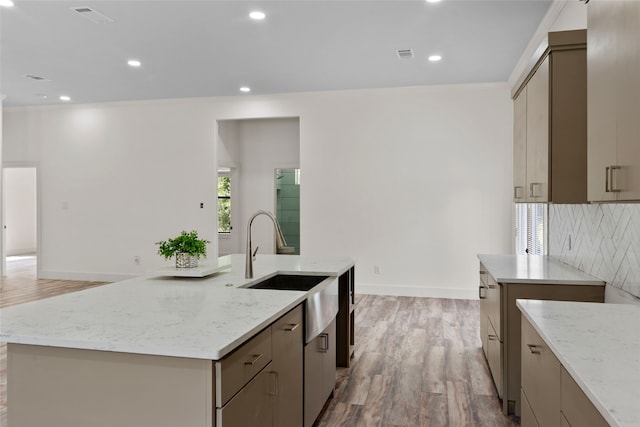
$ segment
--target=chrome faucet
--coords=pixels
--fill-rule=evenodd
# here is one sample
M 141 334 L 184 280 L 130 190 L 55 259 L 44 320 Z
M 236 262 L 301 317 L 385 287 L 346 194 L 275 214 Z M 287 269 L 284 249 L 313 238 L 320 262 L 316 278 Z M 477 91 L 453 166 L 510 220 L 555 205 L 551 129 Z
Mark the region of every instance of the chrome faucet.
M 246 257 L 245 270 L 245 278 L 253 278 L 253 256 L 252 249 L 251 228 L 253 220 L 258 216 L 263 214 L 269 217 L 272 221 L 274 225 L 276 233 L 276 242 L 277 248 L 281 248 L 287 245 L 277 218 L 270 212 L 262 210 L 260 210 L 251 216 L 248 222 L 247 229 Z

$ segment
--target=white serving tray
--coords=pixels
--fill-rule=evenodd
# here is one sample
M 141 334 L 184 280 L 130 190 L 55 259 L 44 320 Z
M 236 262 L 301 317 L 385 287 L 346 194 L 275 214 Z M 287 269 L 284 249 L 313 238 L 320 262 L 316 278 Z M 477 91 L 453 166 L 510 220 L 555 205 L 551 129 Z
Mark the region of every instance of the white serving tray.
M 213 264 L 204 264 L 191 268 L 177 268 L 174 266 L 165 267 L 155 271 L 151 274 L 162 276 L 177 277 L 192 277 L 199 278 L 208 276 L 229 268 L 231 267 L 231 263 L 220 264 L 219 263 Z

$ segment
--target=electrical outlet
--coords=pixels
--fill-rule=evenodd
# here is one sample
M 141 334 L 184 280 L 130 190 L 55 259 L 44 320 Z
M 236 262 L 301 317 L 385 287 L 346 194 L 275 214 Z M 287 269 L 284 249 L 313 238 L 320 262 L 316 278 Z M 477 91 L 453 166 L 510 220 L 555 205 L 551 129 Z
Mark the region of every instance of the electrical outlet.
M 134 263 L 137 265 L 139 265 L 141 261 L 140 256 L 134 256 Z
M 380 274 L 380 267 L 378 265 L 374 265 L 373 268 L 374 274 Z

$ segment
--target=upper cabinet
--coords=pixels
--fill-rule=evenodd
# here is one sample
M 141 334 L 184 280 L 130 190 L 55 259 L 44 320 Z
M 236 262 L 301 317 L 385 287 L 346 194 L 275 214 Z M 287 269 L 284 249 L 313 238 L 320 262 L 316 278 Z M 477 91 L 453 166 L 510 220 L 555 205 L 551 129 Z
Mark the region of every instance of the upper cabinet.
M 640 70 L 640 2 L 635 1 L 593 0 L 588 3 L 588 91 L 589 95 L 588 108 L 588 201 L 619 201 L 640 200 L 640 86 L 637 81 Z
M 541 203 L 545 202 L 566 203 L 585 203 L 587 198 L 587 122 L 586 29 L 548 33 L 548 46 L 514 96 L 514 202 Z

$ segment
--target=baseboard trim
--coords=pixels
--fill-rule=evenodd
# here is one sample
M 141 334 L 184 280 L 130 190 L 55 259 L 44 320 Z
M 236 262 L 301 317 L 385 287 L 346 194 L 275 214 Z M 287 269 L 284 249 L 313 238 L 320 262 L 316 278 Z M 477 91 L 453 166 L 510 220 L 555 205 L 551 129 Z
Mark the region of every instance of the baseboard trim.
M 478 292 L 477 288 L 467 289 L 469 288 L 430 288 L 414 286 L 403 286 L 383 285 L 359 283 L 356 281 L 355 292 L 361 294 L 396 296 L 422 297 L 456 299 L 478 299 Z
M 111 282 L 115 282 L 138 277 L 138 275 L 106 273 L 71 272 L 42 271 L 38 271 L 38 279 L 61 280 L 90 281 Z
M 9 250 L 6 252 L 6 256 L 32 256 L 36 254 L 37 249 L 35 247 L 31 248 L 24 248 Z

